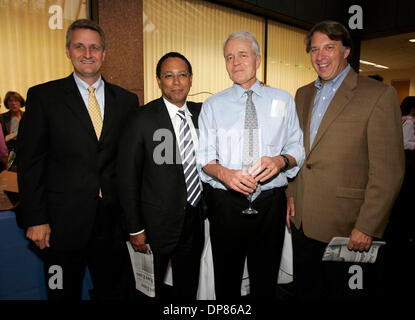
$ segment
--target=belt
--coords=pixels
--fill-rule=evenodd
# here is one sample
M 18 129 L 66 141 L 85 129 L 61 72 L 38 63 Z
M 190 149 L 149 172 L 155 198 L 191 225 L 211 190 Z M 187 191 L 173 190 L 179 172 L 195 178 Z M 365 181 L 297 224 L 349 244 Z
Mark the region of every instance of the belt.
M 270 189 L 261 191 L 261 192 L 254 201 L 254 202 L 260 200 L 268 198 L 280 192 L 283 192 L 285 187 L 277 187 Z M 235 196 L 246 199 L 246 196 L 243 194 L 239 192 L 233 190 L 229 190 L 225 192 L 228 192 L 234 196 Z

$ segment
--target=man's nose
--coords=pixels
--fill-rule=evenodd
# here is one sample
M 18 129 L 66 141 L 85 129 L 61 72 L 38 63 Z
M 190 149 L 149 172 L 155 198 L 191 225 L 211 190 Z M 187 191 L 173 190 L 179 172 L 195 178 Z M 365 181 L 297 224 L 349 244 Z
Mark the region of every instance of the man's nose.
M 180 76 L 178 75 L 173 75 L 173 83 L 176 84 L 180 82 Z
M 84 51 L 84 56 L 87 57 L 91 57 L 91 52 L 90 48 L 86 47 Z
M 316 60 L 320 60 L 322 59 L 326 56 L 324 51 L 325 50 L 322 49 L 318 50 L 316 58 L 318 59 Z

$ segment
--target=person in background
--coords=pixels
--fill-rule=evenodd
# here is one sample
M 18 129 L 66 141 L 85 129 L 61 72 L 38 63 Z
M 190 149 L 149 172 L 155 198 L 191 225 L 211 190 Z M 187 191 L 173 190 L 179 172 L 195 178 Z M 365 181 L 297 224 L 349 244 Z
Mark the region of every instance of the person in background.
M 368 251 L 374 238 L 382 238 L 391 209 L 401 187 L 404 171 L 404 159 L 401 120 L 397 95 L 395 89 L 379 81 L 358 75 L 347 62 L 352 49 L 352 41 L 348 30 L 340 23 L 333 21 L 324 21 L 315 25 L 306 36 L 306 50 L 310 55 L 312 65 L 318 75 L 316 81 L 298 89 L 295 98 L 297 111 L 304 134 L 304 142 L 306 150 L 306 160 L 298 175 L 288 186 L 287 224 L 291 226 L 293 245 L 293 267 L 295 291 L 298 299 L 329 299 L 358 298 L 370 292 L 370 287 L 364 286 L 364 290 L 353 290 L 349 285 L 349 263 L 322 261 L 324 250 L 333 237 L 349 237 L 348 250 Z M 370 279 L 369 267 L 361 265 L 364 279 Z
M 67 77 L 35 86 L 28 90 L 26 111 L 20 123 L 17 145 L 18 184 L 21 202 L 21 219 L 27 231 L 25 235 L 39 247 L 44 260 L 48 299 L 77 300 L 81 298 L 82 280 L 87 265 L 93 282 L 92 299 L 109 300 L 127 299 L 133 289 L 133 273 L 126 244 L 125 232 L 122 227 L 119 200 L 117 195 L 115 177 L 116 155 L 120 132 L 128 116 L 129 111 L 139 107 L 138 96 L 103 79 L 100 72 L 106 56 L 105 35 L 101 27 L 91 20 L 81 19 L 70 24 L 66 36 L 66 54 L 73 64 L 74 72 Z M 60 287 L 49 286 L 51 276 L 58 276 L 55 267 L 59 267 L 62 283 Z
M 403 100 L 401 104 L 402 120 L 403 135 L 404 147 L 405 150 L 415 150 L 415 96 L 408 96 Z
M 8 169 L 8 155 L 9 155 L 7 146 L 4 139 L 3 132 L 1 126 L 0 127 L 0 172 L 6 169 Z
M 9 151 L 15 150 L 16 141 L 18 130 L 19 125 L 23 112 L 21 108 L 25 107 L 25 100 L 18 92 L 12 91 L 8 91 L 4 99 L 4 105 L 9 111 L 5 113 L 1 114 L 0 121 L 1 121 L 4 137 Z
M 187 101 L 187 96 L 191 87 L 193 75 L 191 65 L 187 58 L 176 52 L 169 52 L 158 60 L 156 71 L 156 78 L 163 97 L 152 101 L 130 115 L 120 140 L 117 167 L 118 187 L 126 223 L 130 236 L 130 242 L 135 251 L 146 252 L 149 244 L 154 257 L 155 288 L 156 298 L 161 300 L 172 299 L 181 301 L 196 300 L 199 278 L 200 260 L 204 242 L 202 204 L 202 185 L 197 172 L 195 160 L 195 150 L 198 146 L 197 129 L 197 120 L 200 112 L 201 104 Z M 171 261 L 173 284 L 172 292 L 163 284 L 169 261 Z
M 300 128 L 293 98 L 286 91 L 261 85 L 256 76 L 261 60 L 258 42 L 250 31 L 240 31 L 229 36 L 224 43 L 223 52 L 226 66 L 230 79 L 234 82 L 233 86 L 208 98 L 203 104 L 199 119 L 200 137 L 200 145 L 198 155 L 198 168 L 201 173 L 202 180 L 210 185 L 207 194 L 207 201 L 214 270 L 216 298 L 220 300 L 239 299 L 241 295 L 241 283 L 246 259 L 250 284 L 250 297 L 254 300 L 272 300 L 276 298 L 278 272 L 283 244 L 285 227 L 286 199 L 284 189 L 287 184 L 287 178 L 293 178 L 301 167 L 304 159 L 303 135 Z M 251 197 L 253 210 L 247 210 L 251 203 L 246 196 Z
M 367 77 L 374 79 L 378 81 L 383 82 L 383 77 L 380 77 L 382 76 L 375 74 L 377 75 L 370 75 Z
M 7 169 L 8 163 L 8 151 L 7 147 L 5 143 L 3 131 L 1 127 L 0 128 L 1 132 L 0 133 L 0 171 L 2 171 L 5 169 Z M 2 104 L 1 96 L 0 99 L 0 109 Z
M 7 169 L 13 171 L 17 171 L 16 164 L 16 144 L 19 124 L 23 113 L 22 109 L 25 105 L 25 100 L 18 92 L 10 91 L 6 93 L 4 101 L 5 106 L 9 111 L 0 115 L 0 119 L 5 141 L 8 149 L 8 158 Z

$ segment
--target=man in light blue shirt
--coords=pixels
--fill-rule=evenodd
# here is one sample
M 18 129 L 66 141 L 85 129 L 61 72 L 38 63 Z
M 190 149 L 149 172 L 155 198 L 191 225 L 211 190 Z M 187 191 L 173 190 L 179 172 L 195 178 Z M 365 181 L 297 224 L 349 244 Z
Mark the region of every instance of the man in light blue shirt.
M 260 65 L 261 59 L 258 43 L 249 31 L 241 31 L 229 36 L 224 45 L 224 54 L 227 70 L 234 83 L 232 87 L 214 95 L 205 101 L 199 118 L 200 144 L 197 161 L 202 180 L 210 185 L 207 195 L 211 227 L 211 237 L 214 268 L 216 297 L 220 299 L 239 298 L 242 275 L 246 257 L 250 281 L 250 294 L 253 299 L 275 298 L 278 271 L 284 236 L 286 201 L 283 188 L 287 185 L 287 178 L 293 178 L 299 170 L 304 160 L 303 134 L 300 128 L 293 98 L 284 90 L 261 86 L 256 77 L 256 71 Z M 252 207 L 258 212 L 254 216 L 241 213 L 250 205 L 246 196 L 253 193 Z M 246 161 L 249 149 L 249 168 L 242 170 L 242 166 Z
M 315 86 L 317 89 L 312 112 L 310 123 L 310 142 L 309 146 L 311 147 L 313 143 L 319 127 L 328 107 L 336 93 L 338 89 L 349 72 L 350 68 L 351 68 L 349 64 L 332 80 L 323 84 L 319 76 L 315 82 Z

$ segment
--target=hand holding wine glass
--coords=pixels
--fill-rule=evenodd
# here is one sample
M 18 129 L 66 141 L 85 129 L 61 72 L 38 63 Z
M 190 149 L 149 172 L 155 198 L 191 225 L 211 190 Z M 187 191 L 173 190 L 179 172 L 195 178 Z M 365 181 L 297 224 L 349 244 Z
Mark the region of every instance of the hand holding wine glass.
M 250 193 L 247 195 L 246 196 L 249 202 L 249 206 L 248 208 L 243 210 L 242 213 L 251 215 L 254 214 L 258 214 L 258 211 L 253 208 L 252 205 L 252 198 L 253 194 L 255 191 L 254 189 L 254 192 Z M 253 164 L 253 162 L 249 162 L 251 163 L 243 163 L 242 168 L 243 173 L 246 174 L 251 175 L 250 170 Z

